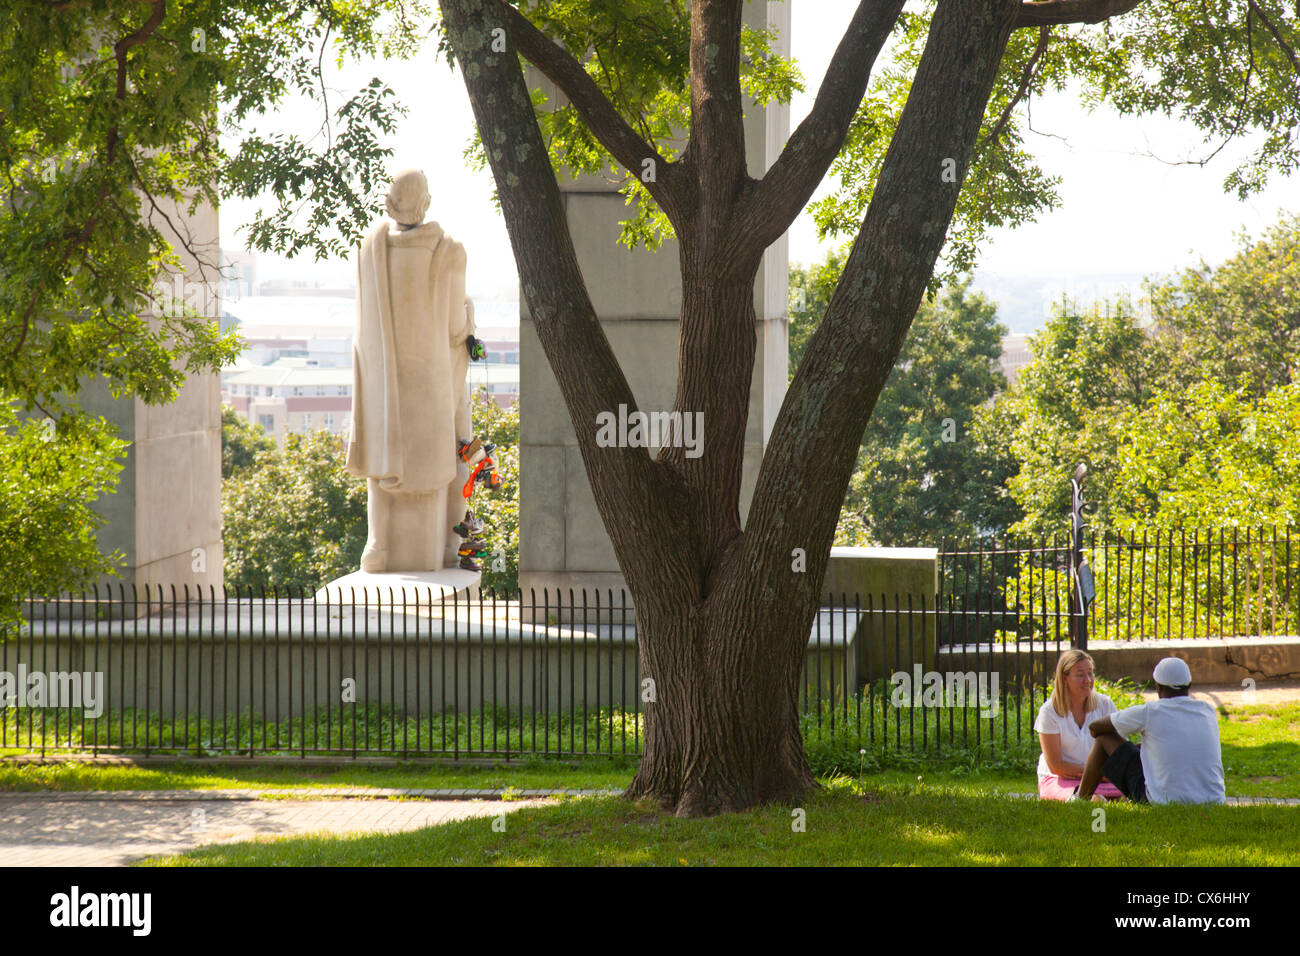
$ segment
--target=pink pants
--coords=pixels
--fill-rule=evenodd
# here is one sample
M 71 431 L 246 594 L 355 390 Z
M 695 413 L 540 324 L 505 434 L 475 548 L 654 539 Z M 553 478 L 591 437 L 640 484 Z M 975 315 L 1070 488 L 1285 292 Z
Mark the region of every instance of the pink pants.
M 1051 800 L 1066 801 L 1079 784 L 1081 780 L 1048 775 L 1039 784 L 1039 794 L 1041 798 Z M 1123 795 L 1110 781 L 1102 780 L 1098 786 L 1095 793 L 1109 800 L 1122 799 Z

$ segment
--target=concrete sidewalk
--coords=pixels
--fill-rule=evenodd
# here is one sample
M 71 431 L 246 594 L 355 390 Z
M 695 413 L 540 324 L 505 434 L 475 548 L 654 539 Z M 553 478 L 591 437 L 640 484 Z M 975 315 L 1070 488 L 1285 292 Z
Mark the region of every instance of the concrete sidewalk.
M 367 799 L 327 796 L 310 799 L 261 799 L 259 791 L 128 791 L 64 793 L 0 793 L 0 866 L 120 866 L 143 856 L 178 853 L 206 844 L 240 841 L 262 836 L 298 835 L 312 833 L 395 833 L 469 818 L 490 817 L 546 802 L 542 799 L 510 801 L 493 800 Z

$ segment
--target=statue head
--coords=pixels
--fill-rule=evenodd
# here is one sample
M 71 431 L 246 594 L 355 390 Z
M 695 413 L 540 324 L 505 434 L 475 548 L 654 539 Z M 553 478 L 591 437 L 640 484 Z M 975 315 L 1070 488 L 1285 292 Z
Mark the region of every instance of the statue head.
M 421 170 L 409 169 L 398 173 L 394 178 L 387 194 L 386 206 L 389 216 L 400 225 L 410 226 L 422 224 L 431 200 L 425 175 Z

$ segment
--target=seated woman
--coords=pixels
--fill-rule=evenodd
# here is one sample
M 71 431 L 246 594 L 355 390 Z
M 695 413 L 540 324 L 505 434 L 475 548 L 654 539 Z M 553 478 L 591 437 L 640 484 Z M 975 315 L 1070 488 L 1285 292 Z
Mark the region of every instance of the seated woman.
M 1081 650 L 1072 649 L 1062 654 L 1057 664 L 1052 695 L 1041 707 L 1034 724 L 1042 751 L 1037 768 L 1040 798 L 1067 801 L 1079 785 L 1093 740 L 1088 728 L 1092 721 L 1115 714 L 1118 710 L 1110 699 L 1094 691 L 1094 662 L 1090 655 Z M 1120 799 L 1123 795 L 1112 783 L 1102 780 L 1095 793 L 1107 799 Z

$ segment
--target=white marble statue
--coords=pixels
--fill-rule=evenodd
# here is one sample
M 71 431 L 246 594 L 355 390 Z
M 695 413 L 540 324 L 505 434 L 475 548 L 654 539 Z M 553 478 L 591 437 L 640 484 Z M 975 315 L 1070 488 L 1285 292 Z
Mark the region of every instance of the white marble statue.
M 459 538 L 452 530 L 467 508 L 460 490 L 470 473 L 457 454 L 459 441 L 473 438 L 466 375 L 469 358 L 465 340 L 474 332 L 473 308 L 465 293 L 466 254 L 463 246 L 447 236 L 436 222 L 423 222 L 431 200 L 425 175 L 414 169 L 396 175 L 387 196 L 387 210 L 396 227 L 382 221 L 361 243 L 358 267 L 358 307 L 354 346 L 353 430 L 347 450 L 346 471 L 368 479 L 368 539 L 361 561 L 361 572 L 435 571 L 456 567 Z

